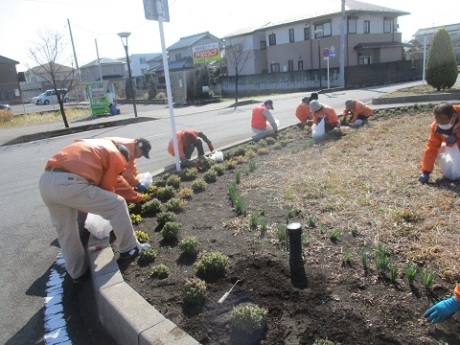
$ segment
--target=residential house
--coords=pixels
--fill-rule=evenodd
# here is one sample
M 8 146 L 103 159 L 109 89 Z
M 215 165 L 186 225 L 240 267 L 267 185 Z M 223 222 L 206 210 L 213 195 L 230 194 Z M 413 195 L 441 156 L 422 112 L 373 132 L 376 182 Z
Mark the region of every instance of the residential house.
M 168 63 L 170 74 L 172 94 L 175 104 L 187 104 L 188 99 L 199 97 L 205 92 L 212 92 L 212 87 L 207 69 L 202 63 L 194 64 L 194 54 L 192 49 L 210 44 L 221 46 L 221 39 L 207 32 L 197 34 L 180 38 L 180 40 L 167 48 L 169 58 Z M 155 73 L 157 77 L 157 87 L 158 91 L 162 91 L 166 90 L 163 65 L 160 65 L 149 70 L 149 73 Z
M 94 60 L 80 67 L 81 79 L 83 83 L 99 81 L 103 80 L 108 82 L 108 90 L 114 92 L 119 97 L 123 97 L 125 94 L 125 82 L 124 84 L 125 76 L 125 62 L 118 60 L 102 57 L 102 58 Z
M 20 83 L 24 99 L 28 101 L 47 90 L 55 88 L 51 81 L 54 79 L 56 83 L 57 88 L 64 88 L 69 89 L 69 86 L 76 85 L 76 69 L 57 63 L 51 62 L 47 65 L 41 65 L 31 68 L 24 73 L 25 81 Z M 70 99 L 75 98 L 71 96 Z
M 428 50 L 430 44 L 436 31 L 441 27 L 445 28 L 450 35 L 451 40 L 453 44 L 455 54 L 457 58 L 457 62 L 460 63 L 460 23 L 454 24 L 434 27 L 422 29 L 420 29 L 414 34 L 413 38 L 419 42 L 423 48 L 426 43 L 426 49 Z
M 133 83 L 136 90 L 144 90 L 147 88 L 144 84 L 144 75 L 150 68 L 148 61 L 156 58 L 162 54 L 156 53 L 149 54 L 133 54 L 129 55 L 129 59 L 131 71 L 131 74 L 133 79 Z M 121 58 L 118 60 L 125 62 L 125 71 L 124 75 L 129 78 L 128 66 L 126 62 L 126 58 Z
M 225 51 L 236 48 L 249 51 L 249 55 L 244 67 L 238 72 L 240 76 L 287 72 L 310 71 L 314 70 L 319 71 L 326 68 L 326 63 L 323 59 L 323 53 L 329 53 L 329 67 L 338 71 L 340 50 L 342 17 L 340 1 L 332 0 L 322 0 L 310 8 L 306 7 L 305 14 L 279 21 L 270 22 L 264 25 L 246 30 L 241 30 L 224 38 L 225 42 Z M 401 34 L 398 30 L 398 17 L 410 14 L 407 12 L 353 0 L 347 0 L 345 4 L 344 53 L 344 67 L 372 64 L 378 64 L 394 62 L 403 60 L 403 48 L 406 44 L 402 43 Z M 227 62 L 228 75 L 233 77 L 236 73 L 235 67 Z
M 16 67 L 19 63 L 18 61 L 10 59 L 4 56 L 0 56 L 0 103 L 11 103 L 9 104 L 19 103 L 21 99 L 19 90 L 20 89 Z

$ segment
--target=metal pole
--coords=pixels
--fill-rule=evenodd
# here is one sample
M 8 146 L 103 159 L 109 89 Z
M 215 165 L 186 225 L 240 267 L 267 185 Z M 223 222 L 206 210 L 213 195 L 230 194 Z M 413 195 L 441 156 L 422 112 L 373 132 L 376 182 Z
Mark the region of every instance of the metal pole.
M 130 82 L 133 101 L 133 105 L 134 113 L 135 117 L 137 117 L 136 98 L 136 92 L 135 92 L 133 84 L 132 79 L 130 64 L 128 49 L 128 44 L 126 39 L 126 44 L 124 45 L 125 49 L 127 62 L 128 68 L 128 73 Z
M 95 39 L 96 52 L 97 54 L 98 67 L 100 78 L 101 83 L 103 80 L 102 70 L 101 67 L 99 55 L 97 41 L 97 39 Z
M 319 77 L 319 88 L 321 91 L 322 87 L 322 83 L 321 66 L 321 55 L 320 42 L 320 38 L 318 35 L 318 61 L 319 65 L 318 67 L 319 73 L 318 71 Z
M 158 15 L 158 19 L 160 34 L 162 49 L 162 56 L 164 68 L 166 85 L 168 102 L 170 122 L 171 128 L 172 136 L 175 158 L 176 171 L 180 173 L 180 162 L 178 144 L 175 125 L 175 121 L 173 109 L 172 96 L 168 61 L 166 52 L 166 48 L 164 36 L 163 25 L 163 12 L 162 7 L 161 0 L 156 0 L 156 7 Z
M 81 101 L 83 97 L 82 98 L 81 91 L 81 85 L 80 87 L 81 81 L 81 72 L 79 68 L 76 52 L 73 38 L 72 31 L 69 19 L 67 19 L 70 35 L 73 52 L 75 63 L 75 64 L 77 71 L 78 91 L 79 102 L 80 101 Z
M 426 34 L 424 37 L 423 55 L 422 75 L 422 83 L 425 84 L 426 74 L 425 67 L 426 69 Z
M 289 242 L 289 250 L 290 256 L 289 261 L 290 265 L 291 279 L 292 284 L 297 287 L 306 287 L 307 283 L 307 279 L 303 260 L 302 253 L 303 253 L 302 246 L 302 224 L 295 222 L 297 223 L 289 223 L 287 226 L 287 231 Z
M 330 77 L 329 62 L 329 57 L 327 57 L 326 61 L 327 59 L 327 88 L 330 89 Z
M 345 18 L 346 20 L 345 13 L 345 0 L 342 0 L 341 13 L 340 35 L 340 50 L 339 55 L 340 53 L 339 60 L 339 87 L 345 87 L 345 69 L 344 71 L 345 65 Z

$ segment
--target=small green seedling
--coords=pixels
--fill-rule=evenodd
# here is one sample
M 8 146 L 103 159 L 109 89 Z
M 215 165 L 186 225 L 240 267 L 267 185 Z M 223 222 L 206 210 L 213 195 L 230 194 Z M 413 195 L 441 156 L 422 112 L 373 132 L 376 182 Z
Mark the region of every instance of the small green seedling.
M 168 277 L 170 275 L 170 271 L 169 267 L 161 263 L 162 264 L 157 265 L 153 265 L 150 270 L 150 273 L 152 277 L 156 277 L 160 279 L 164 279 Z
M 281 243 L 287 243 L 287 230 L 285 226 L 280 226 L 282 225 L 278 226 L 277 226 L 276 230 L 276 234 L 278 239 Z
M 185 255 L 192 256 L 196 256 L 198 253 L 200 249 L 200 244 L 196 236 L 188 236 L 181 240 L 179 244 L 179 248 Z
M 183 300 L 185 304 L 192 305 L 203 305 L 206 299 L 207 291 L 206 282 L 200 279 L 196 278 L 190 278 L 192 279 L 187 279 L 184 285 L 184 296 Z
M 164 239 L 164 240 L 169 241 L 176 239 L 178 235 L 182 229 L 181 224 L 177 222 L 166 222 L 160 232 Z
M 369 269 L 369 264 L 370 260 L 368 254 L 365 252 L 364 251 L 361 255 L 361 260 L 363 267 L 363 268 L 366 273 Z
M 398 270 L 396 266 L 392 265 L 389 268 L 390 281 L 393 283 L 395 283 L 398 277 Z
M 416 265 L 414 264 L 410 264 L 408 263 L 405 267 L 405 272 L 408 282 L 409 285 L 412 286 L 415 280 L 416 276 L 418 270 Z
M 191 187 L 194 192 L 197 193 L 205 191 L 207 184 L 203 179 L 197 179 L 192 183 Z
M 348 252 L 344 254 L 342 258 L 342 267 L 351 266 L 352 253 Z
M 251 229 L 253 229 L 257 228 L 258 224 L 259 224 L 259 220 L 257 215 L 256 214 L 252 214 L 250 215 L 249 216 L 249 225 Z
M 263 308 L 253 304 L 238 306 L 233 309 L 230 316 L 230 321 L 232 329 L 244 333 L 249 334 L 260 331 L 266 327 L 266 319 L 268 312 L 267 308 Z
M 148 248 L 139 252 L 139 256 L 138 263 L 141 264 L 146 264 L 150 263 L 154 261 L 157 255 L 157 252 L 152 248 Z
M 335 241 L 337 241 L 339 236 L 340 236 L 340 232 L 336 230 L 335 230 L 331 232 L 330 232 L 329 236 L 330 240 L 334 242 Z
M 435 274 L 428 272 L 427 270 L 423 270 L 421 273 L 421 280 L 423 284 L 427 290 L 430 290 L 435 280 Z

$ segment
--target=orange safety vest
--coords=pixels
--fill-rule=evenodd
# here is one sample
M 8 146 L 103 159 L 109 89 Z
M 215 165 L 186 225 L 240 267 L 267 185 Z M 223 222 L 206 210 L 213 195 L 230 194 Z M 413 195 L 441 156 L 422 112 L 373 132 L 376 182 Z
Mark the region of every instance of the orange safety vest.
M 263 112 L 266 108 L 263 104 L 259 106 L 255 107 L 252 112 L 251 127 L 254 128 L 263 130 L 267 128 L 266 122 L 268 122 L 263 114 Z
M 196 139 L 197 138 L 199 133 L 198 131 L 190 129 L 186 129 L 184 130 L 178 131 L 176 136 L 177 136 L 179 154 L 179 158 L 182 159 L 185 157 L 183 140 L 182 138 L 184 134 L 188 133 L 194 135 Z M 173 141 L 171 138 L 168 144 L 167 150 L 173 157 L 174 155 L 174 148 Z

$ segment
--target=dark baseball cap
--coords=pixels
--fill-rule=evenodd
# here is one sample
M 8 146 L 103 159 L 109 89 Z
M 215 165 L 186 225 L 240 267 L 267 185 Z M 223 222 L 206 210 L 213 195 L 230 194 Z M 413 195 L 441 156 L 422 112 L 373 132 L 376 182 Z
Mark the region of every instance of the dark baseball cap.
M 270 109 L 274 110 L 272 109 L 274 109 L 273 105 L 273 101 L 271 100 L 266 100 L 264 103 L 264 105 L 268 106 L 267 105 L 271 108 Z
M 150 158 L 149 156 L 149 152 L 151 149 L 151 145 L 149 141 L 147 139 L 143 138 L 139 138 L 138 140 L 137 138 L 137 145 L 142 151 L 144 157 L 148 159 Z

